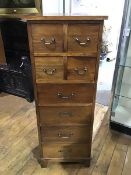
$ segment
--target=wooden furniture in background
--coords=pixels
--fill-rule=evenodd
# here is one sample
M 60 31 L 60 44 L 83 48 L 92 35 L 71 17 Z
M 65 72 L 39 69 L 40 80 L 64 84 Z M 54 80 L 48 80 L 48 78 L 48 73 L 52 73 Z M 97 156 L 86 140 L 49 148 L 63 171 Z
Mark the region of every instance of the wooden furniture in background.
M 27 21 L 30 47 L 34 81 L 36 105 L 37 116 L 41 157 L 41 165 L 46 166 L 48 161 L 71 162 L 85 162 L 88 166 L 90 165 L 91 153 L 92 136 L 94 113 L 96 90 L 96 85 L 98 73 L 100 49 L 103 25 L 103 20 L 108 18 L 99 16 L 95 17 L 85 16 L 56 16 L 54 17 L 48 16 L 44 17 L 35 17 Z
M 6 64 L 6 61 L 4 49 L 3 41 L 1 33 L 1 28 L 0 30 L 0 64 Z

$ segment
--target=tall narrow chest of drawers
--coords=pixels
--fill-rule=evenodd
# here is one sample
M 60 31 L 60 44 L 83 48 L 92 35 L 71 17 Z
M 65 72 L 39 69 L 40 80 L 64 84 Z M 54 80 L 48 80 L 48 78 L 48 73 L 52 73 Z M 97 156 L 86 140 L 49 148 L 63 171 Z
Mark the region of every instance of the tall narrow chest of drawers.
M 97 16 L 48 16 L 44 17 L 35 17 L 28 20 L 28 31 L 33 74 L 34 82 L 36 106 L 38 128 L 40 148 L 41 155 L 40 159 L 43 166 L 46 166 L 48 161 L 71 162 L 85 162 L 89 167 L 91 156 L 91 150 L 92 136 L 94 112 L 96 90 L 97 74 L 98 76 L 99 59 L 101 40 L 102 36 L 103 22 L 107 17 Z

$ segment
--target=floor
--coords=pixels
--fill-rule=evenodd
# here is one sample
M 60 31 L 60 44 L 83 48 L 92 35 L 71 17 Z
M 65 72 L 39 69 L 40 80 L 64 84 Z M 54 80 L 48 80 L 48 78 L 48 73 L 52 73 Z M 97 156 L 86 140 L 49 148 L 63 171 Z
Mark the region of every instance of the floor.
M 1 93 L 0 96 L 0 174 L 3 175 L 65 175 L 130 175 L 131 169 L 130 163 L 131 161 L 131 138 L 127 136 L 123 135 L 119 133 L 110 131 L 108 124 L 107 114 L 103 122 L 93 141 L 92 150 L 92 159 L 90 168 L 85 167 L 81 164 L 67 164 L 49 163 L 48 168 L 42 169 L 39 164 L 37 160 L 38 155 L 38 142 L 36 122 L 35 111 L 35 107 L 33 103 L 29 103 L 24 99 L 10 95 L 5 94 Z M 95 120 L 98 119 L 102 115 L 106 113 L 107 109 L 108 108 L 96 103 Z M 96 131 L 97 127 L 94 127 Z

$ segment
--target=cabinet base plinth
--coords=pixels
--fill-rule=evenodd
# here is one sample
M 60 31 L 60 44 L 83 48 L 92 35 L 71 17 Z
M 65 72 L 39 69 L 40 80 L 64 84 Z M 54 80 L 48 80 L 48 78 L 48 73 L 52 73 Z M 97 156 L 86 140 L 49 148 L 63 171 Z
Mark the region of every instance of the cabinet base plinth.
M 41 159 L 40 162 L 41 168 L 47 168 L 48 162 L 49 161 L 45 160 Z
M 90 160 L 88 160 L 84 162 L 84 166 L 87 167 L 91 166 L 90 165 Z
M 47 168 L 48 164 L 48 162 L 54 162 L 65 163 L 69 163 L 69 164 L 73 163 L 73 164 L 77 163 L 81 164 L 85 167 L 89 167 L 90 165 L 90 159 L 83 159 L 85 160 L 82 159 L 78 160 L 74 160 L 60 159 L 43 159 L 41 158 L 39 162 L 41 166 L 41 168 Z

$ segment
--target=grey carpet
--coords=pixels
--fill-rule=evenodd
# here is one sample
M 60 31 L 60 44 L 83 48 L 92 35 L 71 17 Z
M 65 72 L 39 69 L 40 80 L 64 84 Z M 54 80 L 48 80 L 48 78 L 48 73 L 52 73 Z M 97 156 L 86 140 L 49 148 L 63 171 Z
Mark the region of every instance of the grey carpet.
M 111 91 L 107 90 L 98 90 L 96 96 L 96 102 L 101 104 L 105 106 L 109 106 L 110 102 Z

